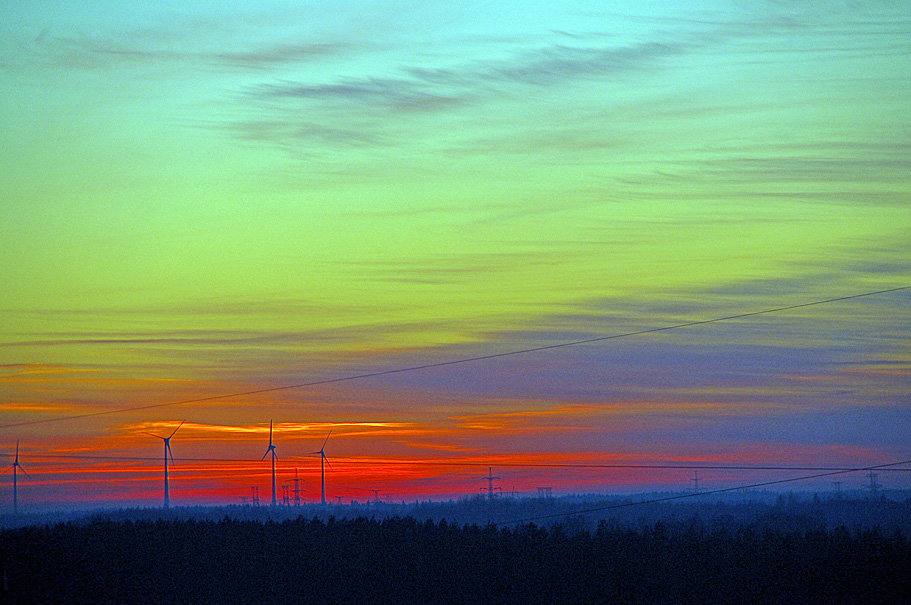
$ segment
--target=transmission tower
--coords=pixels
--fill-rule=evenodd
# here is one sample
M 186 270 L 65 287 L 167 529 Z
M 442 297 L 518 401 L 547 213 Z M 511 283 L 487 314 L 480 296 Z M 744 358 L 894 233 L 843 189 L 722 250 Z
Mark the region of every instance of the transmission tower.
M 870 489 L 873 498 L 877 498 L 876 497 L 881 487 L 878 481 L 878 475 L 871 470 L 868 475 L 870 484 L 869 483 L 868 489 Z
M 298 470 L 299 469 L 295 468 L 294 489 L 294 502 L 295 506 L 301 506 L 300 489 L 300 481 L 298 475 Z
M 489 471 L 486 479 L 488 483 L 488 488 L 479 488 L 483 491 L 488 491 L 488 499 L 493 500 L 495 490 L 501 490 L 501 487 L 493 487 L 493 481 L 501 479 L 492 475 L 492 467 L 489 467 Z

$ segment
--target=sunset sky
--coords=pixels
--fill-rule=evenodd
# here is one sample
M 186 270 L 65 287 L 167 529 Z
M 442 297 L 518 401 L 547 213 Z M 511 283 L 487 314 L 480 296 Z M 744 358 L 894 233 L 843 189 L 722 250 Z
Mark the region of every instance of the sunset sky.
M 5 459 L 0 508 L 12 507 L 12 463 L 20 440 L 19 506 L 161 502 L 161 442 L 142 432 L 165 436 L 186 419 L 172 441 L 171 503 L 240 502 L 258 484 L 263 501 L 272 497 L 269 461 L 261 462 L 273 420 L 281 485 L 299 468 L 305 501 L 319 499 L 319 448 L 329 431 L 328 497 L 365 500 L 377 489 L 392 499 L 479 493 L 490 465 L 506 491 L 552 486 L 555 492 L 691 487 L 692 471 L 555 467 L 546 464 L 719 464 L 773 466 L 861 466 L 911 460 L 911 290 L 564 348 L 293 389 L 282 387 L 571 342 L 911 285 L 911 15 L 902 1 L 773 1 L 359 2 L 112 2 L 7 0 L 0 5 L 0 446 Z M 705 470 L 698 476 L 706 488 L 746 484 L 795 474 Z M 911 472 L 880 475 L 885 487 L 911 487 Z M 860 488 L 868 478 L 856 473 L 839 479 Z M 137 410 L 132 408 L 213 397 L 223 398 Z

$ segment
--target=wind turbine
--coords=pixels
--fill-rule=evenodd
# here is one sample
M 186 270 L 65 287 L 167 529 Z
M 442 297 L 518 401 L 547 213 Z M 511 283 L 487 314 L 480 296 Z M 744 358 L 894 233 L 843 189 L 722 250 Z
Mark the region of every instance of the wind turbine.
M 312 455 L 320 454 L 321 458 L 321 468 L 322 490 L 322 504 L 326 505 L 325 473 L 325 465 L 328 464 L 330 469 L 332 468 L 327 459 L 324 449 L 332 430 L 331 428 L 320 450 L 309 453 Z
M 270 434 L 269 445 L 266 452 L 261 460 L 264 460 L 269 455 L 270 451 L 272 455 L 272 505 L 277 506 L 276 485 L 275 461 L 277 457 L 275 450 L 275 446 L 273 443 L 273 429 L 272 422 L 270 419 Z
M 174 462 L 170 444 L 170 440 L 178 430 L 186 421 L 184 419 L 174 430 L 168 437 L 161 437 L 161 436 L 146 432 L 143 433 L 163 440 L 164 446 L 164 507 L 169 509 L 169 490 L 168 467 L 168 459 L 170 455 L 172 464 Z
M 13 471 L 14 479 L 13 483 L 14 489 L 14 514 L 18 514 L 18 503 L 17 480 L 17 472 L 20 468 L 27 476 L 31 477 L 19 462 L 19 441 L 17 439 L 15 460 L 13 466 Z

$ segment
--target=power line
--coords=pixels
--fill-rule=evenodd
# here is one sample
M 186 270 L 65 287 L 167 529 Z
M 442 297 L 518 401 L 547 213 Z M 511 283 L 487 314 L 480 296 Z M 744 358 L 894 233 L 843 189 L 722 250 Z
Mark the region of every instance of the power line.
M 41 454 L 33 454 L 32 458 L 36 460 L 49 459 L 78 460 L 121 461 L 125 462 L 138 461 L 150 461 L 161 462 L 160 457 L 128 456 L 102 455 L 75 455 Z M 242 459 L 210 458 L 188 458 L 174 457 L 172 460 L 179 463 L 192 462 L 260 462 L 257 458 Z
M 564 463 L 518 463 L 495 461 L 497 467 L 526 468 L 552 468 L 614 470 L 699 470 L 725 471 L 836 472 L 841 473 L 867 471 L 870 467 L 793 466 L 725 465 L 680 464 Z M 340 458 L 335 460 L 337 465 L 360 465 L 383 466 L 409 465 L 420 466 L 442 466 L 489 467 L 494 463 L 484 462 L 408 459 L 379 461 L 371 459 Z M 129 462 L 138 461 L 160 462 L 160 457 L 124 456 L 80 454 L 39 454 L 30 455 L 33 460 L 49 459 L 79 460 L 120 461 Z M 239 459 L 235 458 L 188 458 L 174 457 L 175 462 L 259 463 L 255 457 Z M 911 472 L 911 468 L 885 468 L 877 470 L 889 472 Z M 287 461 L 296 461 L 313 456 L 292 456 L 284 458 Z
M 733 320 L 769 314 L 873 296 L 911 289 L 911 285 L 826 299 L 709 319 L 686 322 L 660 327 L 643 329 L 619 334 L 584 339 L 503 352 L 366 373 L 267 388 L 181 400 L 163 403 L 129 407 L 54 418 L 50 418 L 0 425 L 0 429 L 73 420 L 101 416 L 220 400 L 236 397 L 243 397 L 294 389 L 332 384 L 362 379 L 379 377 L 475 362 L 600 342 Z
M 847 470 L 840 470 L 799 477 L 767 481 L 748 485 L 724 488 L 696 493 L 691 492 L 682 494 L 632 502 L 627 502 L 579 510 L 570 512 L 556 513 L 494 523 L 491 525 L 498 526 L 516 524 L 597 512 L 608 510 L 672 501 L 705 496 L 747 489 L 752 489 L 820 478 L 855 472 L 878 470 L 885 470 L 890 467 L 911 464 L 911 460 L 902 461 Z
M 520 463 L 502 462 L 498 460 L 494 462 L 480 462 L 432 460 L 402 460 L 375 462 L 368 460 L 362 460 L 339 458 L 338 464 L 417 465 L 470 466 L 490 467 L 493 463 L 499 467 L 558 468 L 624 469 L 657 470 L 665 469 L 674 470 L 712 470 L 723 471 L 727 470 L 788 471 L 829 471 L 850 472 L 867 470 L 867 467 L 785 466 L 727 465 L 673 464 L 633 464 L 611 463 L 606 464 L 586 463 Z M 911 473 L 911 469 L 904 469 L 888 468 L 884 471 L 907 471 Z

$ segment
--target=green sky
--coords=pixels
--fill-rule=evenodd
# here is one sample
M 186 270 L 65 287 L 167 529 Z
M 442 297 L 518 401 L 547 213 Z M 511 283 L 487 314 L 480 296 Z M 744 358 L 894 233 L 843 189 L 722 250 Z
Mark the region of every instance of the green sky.
M 0 312 L 0 425 L 222 393 L 230 393 L 582 339 L 908 285 L 911 281 L 911 18 L 902 2 L 569 2 L 383 2 L 101 3 L 12 0 L 0 6 Z M 561 421 L 524 434 L 523 448 L 545 454 L 696 453 L 705 434 L 721 455 L 792 448 L 796 459 L 814 460 L 835 450 L 855 461 L 907 455 L 909 351 L 908 293 L 898 293 L 760 319 L 554 354 L 504 366 L 473 364 L 452 372 L 248 401 L 232 408 L 209 404 L 2 429 L 6 443 L 24 434 L 37 452 L 61 447 L 61 440 L 111 435 L 136 422 L 194 418 L 201 425 L 364 420 L 426 423 L 437 444 L 490 453 L 496 434 L 458 433 L 463 410 L 484 414 L 552 411 Z M 587 429 L 619 435 L 610 447 L 559 412 L 570 402 L 615 410 L 587 423 Z

